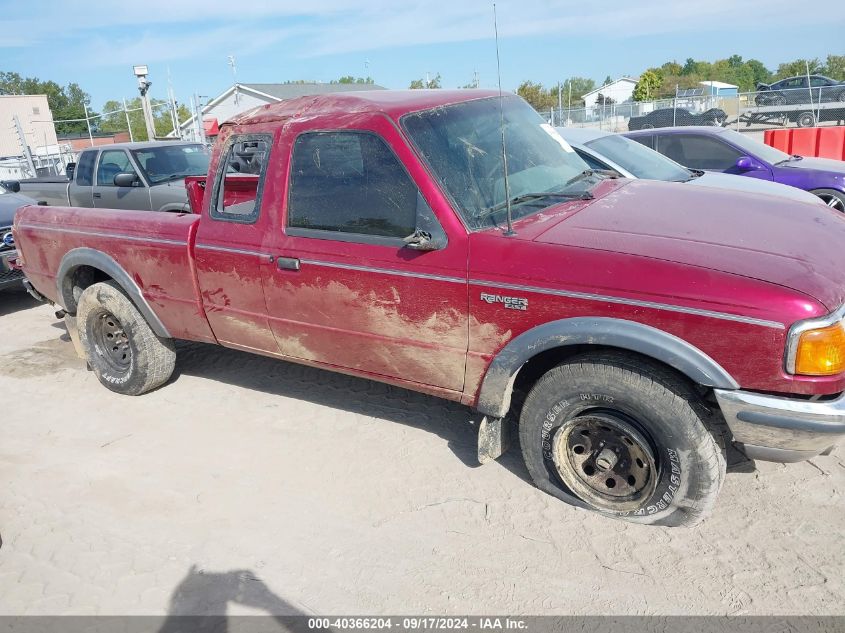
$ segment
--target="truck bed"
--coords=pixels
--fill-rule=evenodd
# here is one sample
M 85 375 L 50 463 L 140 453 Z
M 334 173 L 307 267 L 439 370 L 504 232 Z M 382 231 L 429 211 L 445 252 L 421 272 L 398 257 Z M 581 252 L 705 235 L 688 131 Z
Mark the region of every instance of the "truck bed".
M 85 248 L 100 251 L 130 273 L 142 294 L 174 338 L 214 341 L 200 304 L 196 282 L 193 251 L 199 215 L 87 208 L 28 206 L 20 209 L 15 218 L 14 230 L 22 247 L 21 255 L 26 263 L 27 277 L 52 301 L 61 304 L 56 280 L 65 256 L 74 249 Z

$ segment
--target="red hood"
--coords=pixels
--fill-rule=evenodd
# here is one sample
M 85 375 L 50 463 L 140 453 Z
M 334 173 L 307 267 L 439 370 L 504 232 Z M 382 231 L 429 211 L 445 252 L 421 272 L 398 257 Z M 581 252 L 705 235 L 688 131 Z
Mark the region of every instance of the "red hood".
M 786 287 L 813 297 L 831 311 L 845 302 L 845 216 L 820 205 L 736 191 L 691 187 L 674 183 L 634 180 L 611 191 L 536 236 L 534 241 L 617 252 L 671 261 L 756 279 Z

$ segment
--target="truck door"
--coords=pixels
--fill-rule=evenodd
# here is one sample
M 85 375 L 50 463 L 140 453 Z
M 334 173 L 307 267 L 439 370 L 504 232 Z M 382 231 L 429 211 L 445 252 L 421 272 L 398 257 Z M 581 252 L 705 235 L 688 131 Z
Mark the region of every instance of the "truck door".
M 359 116 L 353 130 L 342 129 L 314 132 L 317 122 L 294 123 L 285 128 L 284 145 L 289 163 L 279 166 L 274 186 L 285 187 L 281 174 L 288 174 L 286 214 L 275 208 L 278 225 L 268 238 L 274 261 L 265 263 L 265 293 L 270 325 L 283 355 L 458 392 L 463 389 L 468 338 L 467 235 L 441 195 L 435 193 L 422 166 L 391 123 L 378 116 L 363 125 Z M 426 234 L 431 250 L 414 250 L 406 241 L 416 232 Z
M 219 342 L 226 346 L 249 351 L 278 353 L 278 348 L 268 324 L 260 263 L 270 255 L 262 249 L 268 233 L 268 218 L 272 210 L 262 207 L 262 196 L 272 140 L 271 134 L 230 135 L 225 141 L 216 165 L 212 164 L 212 171 L 206 184 L 203 218 L 199 223 L 195 249 L 198 282 L 202 304 L 212 329 Z
M 73 180 L 68 184 L 67 195 L 68 198 L 67 203 L 71 206 L 90 208 L 94 206 L 92 194 L 95 167 L 98 150 L 97 149 L 83 151 L 80 155 L 73 176 Z
M 100 208 L 150 210 L 150 202 L 149 189 L 134 167 L 126 151 L 122 149 L 104 149 L 100 153 L 93 192 L 94 206 Z M 122 173 L 130 173 L 135 175 L 135 180 L 133 186 L 117 186 L 114 182 L 114 177 Z

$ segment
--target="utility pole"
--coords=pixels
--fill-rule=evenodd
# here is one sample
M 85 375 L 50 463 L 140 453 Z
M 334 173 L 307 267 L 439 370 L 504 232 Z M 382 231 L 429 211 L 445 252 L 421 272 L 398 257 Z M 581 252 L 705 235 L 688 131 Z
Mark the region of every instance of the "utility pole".
M 133 67 L 134 74 L 138 79 L 138 87 L 141 97 L 141 102 L 148 136 L 148 140 L 155 140 L 155 126 L 151 107 L 148 92 L 152 82 L 147 79 L 148 69 L 147 65 L 138 65 Z
M 131 127 L 131 124 L 128 110 L 126 100 L 127 99 L 123 98 L 123 106 L 129 135 L 130 139 L 130 142 L 134 142 L 134 139 Z
M 474 70 L 474 86 L 477 90 L 480 86 L 480 79 L 479 72 L 478 70 Z
M 89 138 L 90 145 L 94 147 L 93 138 L 87 106 L 83 100 L 83 105 L 84 109 L 85 117 Z
M 234 100 L 236 105 L 239 104 L 239 94 L 237 81 L 236 76 L 236 61 L 234 55 L 228 55 L 228 64 L 231 66 L 232 72 L 234 91 Z
M 178 125 L 178 114 L 174 91 L 173 90 L 171 76 L 169 66 L 168 67 L 168 108 L 170 112 L 173 132 L 181 141 L 181 131 Z
M 194 93 L 195 115 L 195 121 L 197 125 L 197 135 L 199 140 L 202 144 L 206 144 L 207 140 L 205 135 L 204 122 L 202 116 L 202 107 L 200 101 L 200 96 Z
M 19 119 L 17 115 L 14 115 L 13 118 L 16 130 L 23 152 L 25 158 L 26 158 L 29 169 L 33 177 L 37 177 L 37 173 L 29 146 L 27 142 Z M 87 118 L 87 111 L 86 116 Z

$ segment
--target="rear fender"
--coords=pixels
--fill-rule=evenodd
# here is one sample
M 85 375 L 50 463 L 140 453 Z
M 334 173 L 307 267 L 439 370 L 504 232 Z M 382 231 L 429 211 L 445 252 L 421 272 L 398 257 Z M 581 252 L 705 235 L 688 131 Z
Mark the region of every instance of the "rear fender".
M 674 335 L 640 323 L 619 319 L 594 317 L 580 317 L 550 322 L 527 331 L 510 341 L 491 362 L 481 386 L 475 408 L 482 414 L 494 417 L 504 417 L 510 408 L 513 385 L 520 370 L 530 359 L 547 350 L 576 345 L 592 345 L 631 351 L 654 359 L 672 367 L 699 385 L 724 389 L 738 389 L 739 385 L 718 363 L 702 351 Z
M 75 273 L 83 266 L 91 267 L 107 275 L 119 285 L 141 313 L 154 332 L 162 338 L 171 338 L 170 334 L 144 297 L 139 286 L 121 266 L 118 262 L 105 253 L 89 248 L 83 247 L 71 250 L 62 258 L 57 275 L 58 298 L 65 311 L 72 315 L 76 314 L 77 302 L 73 292 Z

